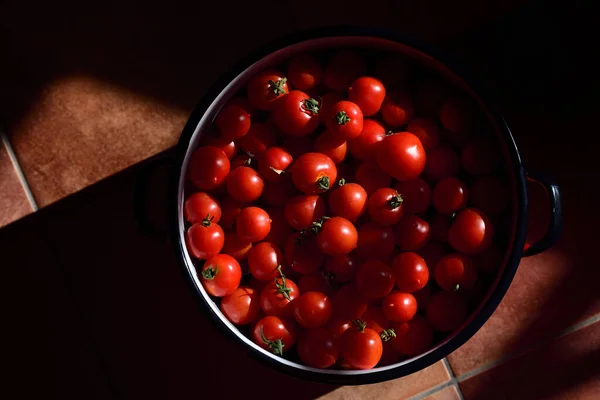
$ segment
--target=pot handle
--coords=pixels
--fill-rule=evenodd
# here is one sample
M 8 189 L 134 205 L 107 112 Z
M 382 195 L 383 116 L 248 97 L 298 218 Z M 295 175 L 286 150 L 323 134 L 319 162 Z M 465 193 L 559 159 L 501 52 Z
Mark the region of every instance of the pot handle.
M 532 245 L 526 244 L 523 254 L 526 257 L 535 255 L 553 246 L 558 239 L 562 230 L 563 224 L 562 194 L 559 187 L 552 179 L 545 175 L 538 172 L 527 171 L 527 179 L 542 185 L 546 191 L 548 196 L 550 216 L 549 214 L 548 228 L 542 238 Z

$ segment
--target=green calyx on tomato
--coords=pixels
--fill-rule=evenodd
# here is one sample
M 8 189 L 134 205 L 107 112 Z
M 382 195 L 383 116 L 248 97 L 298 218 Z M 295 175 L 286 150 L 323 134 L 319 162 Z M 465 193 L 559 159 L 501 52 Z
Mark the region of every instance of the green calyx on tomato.
M 364 332 L 367 326 L 367 324 L 365 321 L 358 319 L 353 319 L 355 320 L 351 320 L 351 322 L 354 328 L 359 332 Z
M 204 227 L 208 227 L 211 226 L 212 222 L 214 218 L 214 216 L 212 216 L 209 214 L 207 214 L 207 215 L 203 220 L 201 223 Z
M 272 340 L 268 340 L 265 336 L 262 327 L 260 331 L 262 341 L 267 345 L 272 353 L 278 355 L 282 356 L 283 354 L 283 349 L 285 346 L 281 339 Z
M 351 119 L 347 114 L 345 111 L 340 111 L 340 112 L 336 114 L 336 118 L 338 126 L 339 125 L 344 125 L 350 121 L 351 121 Z
M 395 134 L 395 132 L 391 130 L 390 130 L 386 132 L 385 135 L 386 136 L 390 136 Z
M 388 201 L 389 206 L 393 209 L 399 208 L 402 203 L 403 203 L 403 199 L 401 195 L 399 194 L 398 194 L 394 196 Z
M 314 115 L 318 115 L 320 109 L 320 105 L 318 101 L 314 98 L 305 99 L 302 103 L 303 108 L 308 111 Z
M 324 222 L 326 220 L 330 219 L 330 217 L 324 216 L 317 221 L 312 222 L 312 223 L 308 229 L 315 235 L 317 235 L 321 229 Z
M 276 96 L 278 96 L 286 93 L 284 86 L 287 82 L 287 78 L 284 77 L 279 79 L 275 82 L 276 81 L 270 80 L 268 81 L 269 85 L 269 87 L 273 92 Z
M 383 341 L 386 342 L 396 337 L 396 335 L 394 329 L 390 328 L 391 329 L 386 329 L 381 332 L 380 336 Z
M 346 182 L 344 178 L 343 178 L 339 180 L 338 183 L 338 187 L 340 187 L 346 184 Z
M 279 271 L 280 278 L 275 278 L 275 285 L 277 289 L 278 293 L 282 294 L 286 299 L 291 301 L 290 295 L 289 294 L 292 290 L 291 288 L 287 287 L 286 282 L 286 278 L 281 269 L 281 265 L 277 267 L 278 273 Z M 281 283 L 278 282 L 278 279 L 281 279 Z
M 202 275 L 204 279 L 210 280 L 214 279 L 217 274 L 218 270 L 218 268 L 214 268 L 210 267 L 201 272 Z
M 318 179 L 316 183 L 318 188 L 321 190 L 325 191 L 329 189 L 330 187 L 330 178 L 327 176 L 322 176 L 322 177 Z

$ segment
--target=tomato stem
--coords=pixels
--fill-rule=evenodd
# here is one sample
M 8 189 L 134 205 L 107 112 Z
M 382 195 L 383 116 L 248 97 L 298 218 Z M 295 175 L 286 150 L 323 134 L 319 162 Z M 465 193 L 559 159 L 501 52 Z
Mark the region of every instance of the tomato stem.
M 390 328 L 390 329 L 383 330 L 380 335 L 381 339 L 385 342 L 386 342 L 391 339 L 396 337 L 396 335 L 394 329 Z
M 286 280 L 286 278 L 281 269 L 281 265 L 280 264 L 277 268 L 278 271 L 282 282 L 281 284 L 276 280 L 279 278 L 275 278 L 275 285 L 279 294 L 282 294 L 287 300 L 291 301 L 291 299 L 289 293 L 290 293 L 292 289 L 287 287 Z
M 204 227 L 208 227 L 211 226 L 212 222 L 214 218 L 214 216 L 212 216 L 209 214 L 207 214 L 207 215 L 203 220 L 201 223 Z
M 365 328 L 366 330 L 367 323 L 364 321 L 359 319 L 355 319 L 350 321 L 359 332 L 364 332 Z
M 390 130 L 386 132 L 385 135 L 386 136 L 390 136 L 395 134 L 395 132 L 391 130 Z
M 218 272 L 218 268 L 209 267 L 206 269 L 204 269 L 201 273 L 204 279 L 211 280 L 213 280 L 216 276 Z
M 316 183 L 318 188 L 321 190 L 325 191 L 329 189 L 331 184 L 330 179 L 328 176 L 322 176 L 322 177 L 318 179 Z
M 330 219 L 330 217 L 324 216 L 317 221 L 312 222 L 308 229 L 315 235 L 317 235 L 321 229 L 323 225 L 324 221 Z
M 344 125 L 350 121 L 351 121 L 351 119 L 347 114 L 345 111 L 340 111 L 340 112 L 336 114 L 336 118 L 338 126 L 339 125 Z
M 276 96 L 278 96 L 286 93 L 284 86 L 287 82 L 287 78 L 283 77 L 284 78 L 279 78 L 276 82 L 272 80 L 268 80 L 269 87 L 275 95 Z
M 403 199 L 401 195 L 397 193 L 396 195 L 391 198 L 388 202 L 389 206 L 393 209 L 400 207 L 403 202 Z
M 312 98 L 311 98 L 304 100 L 302 103 L 302 107 L 306 110 L 310 112 L 314 115 L 318 115 L 320 107 L 319 103 L 316 99 Z
M 338 186 L 340 187 L 346 184 L 346 182 L 344 178 L 340 179 L 338 182 Z
M 274 354 L 282 356 L 283 354 L 283 349 L 285 346 L 280 338 L 273 341 L 267 339 L 264 334 L 263 329 L 261 326 L 260 332 L 261 336 L 261 340 L 268 346 L 269 346 L 270 351 Z

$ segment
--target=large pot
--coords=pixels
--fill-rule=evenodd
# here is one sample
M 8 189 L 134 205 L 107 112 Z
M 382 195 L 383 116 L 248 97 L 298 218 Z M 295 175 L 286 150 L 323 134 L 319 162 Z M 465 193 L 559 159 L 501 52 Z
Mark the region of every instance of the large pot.
M 169 154 L 169 161 L 173 168 L 172 179 L 168 194 L 169 204 L 170 236 L 183 271 L 202 307 L 221 329 L 235 341 L 241 342 L 257 359 L 291 375 L 309 380 L 348 385 L 365 384 L 397 378 L 422 369 L 440 360 L 466 342 L 487 320 L 499 304 L 511 283 L 522 257 L 536 254 L 552 246 L 558 237 L 562 222 L 560 192 L 556 185 L 542 176 L 532 176 L 524 170 L 517 146 L 506 123 L 493 106 L 490 98 L 467 77 L 459 74 L 457 67 L 435 51 L 394 35 L 371 29 L 345 28 L 331 28 L 307 31 L 283 38 L 255 52 L 222 77 L 212 88 L 193 112 L 184 129 L 174 154 Z M 495 281 L 480 305 L 470 316 L 460 329 L 425 353 L 393 365 L 362 371 L 330 370 L 314 369 L 274 355 L 255 344 L 224 317 L 217 306 L 205 291 L 198 278 L 196 268 L 186 249 L 183 210 L 186 173 L 192 152 L 199 144 L 204 133 L 224 103 L 244 86 L 249 78 L 266 67 L 277 64 L 296 53 L 316 50 L 337 49 L 344 47 L 363 48 L 401 53 L 437 71 L 472 95 L 484 112 L 499 139 L 511 187 L 512 213 L 505 241 L 507 249 L 502 266 Z M 528 202 L 527 179 L 534 179 L 546 186 L 551 210 L 548 229 L 542 239 L 524 250 L 527 227 Z M 143 211 L 137 210 L 143 221 Z

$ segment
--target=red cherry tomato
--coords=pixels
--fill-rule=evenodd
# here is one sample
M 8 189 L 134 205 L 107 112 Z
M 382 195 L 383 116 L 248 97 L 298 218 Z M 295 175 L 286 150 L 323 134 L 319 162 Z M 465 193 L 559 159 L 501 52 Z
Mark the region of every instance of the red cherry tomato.
M 435 279 L 438 285 L 443 289 L 447 291 L 454 291 L 458 289 L 470 289 L 474 287 L 476 280 L 476 271 L 470 258 L 464 255 L 458 254 L 450 254 L 441 258 L 438 262 L 435 268 Z
M 392 178 L 380 168 L 374 158 L 370 158 L 363 161 L 356 170 L 356 174 L 355 179 L 358 184 L 362 186 L 369 195 L 377 190 L 377 189 L 391 186 Z
M 245 166 L 246 167 L 253 167 L 255 163 L 255 158 L 247 154 L 241 154 L 232 159 L 231 161 L 231 165 L 230 169 L 233 170 L 237 168 Z
M 271 228 L 268 235 L 264 240 L 268 242 L 273 243 L 279 247 L 279 248 L 283 248 L 284 245 L 288 236 L 291 235 L 292 231 L 291 227 L 286 222 L 284 214 L 283 209 L 279 208 L 271 208 L 267 210 L 267 212 L 271 219 Z
M 221 252 L 231 256 L 238 261 L 242 261 L 246 259 L 248 255 L 248 253 L 252 247 L 252 243 L 244 241 L 238 237 L 236 233 L 230 232 L 225 235 L 224 245 Z
M 376 306 L 369 306 L 361 318 L 367 324 L 367 328 L 373 329 L 375 331 L 380 335 L 384 330 L 388 329 L 390 324 L 380 307 Z
M 339 356 L 339 347 L 338 340 L 334 337 L 333 333 L 330 329 L 322 328 L 308 330 L 304 336 L 299 339 L 297 347 L 298 355 L 303 362 L 310 367 L 317 368 L 328 368 L 335 364 Z
M 206 139 L 204 143 L 208 145 L 216 147 L 222 150 L 227 156 L 230 160 L 237 154 L 239 150 L 239 146 L 237 145 L 235 141 L 230 141 L 224 140 L 215 136 L 209 135 Z
M 341 185 L 331 191 L 328 199 L 329 207 L 333 215 L 345 218 L 354 223 L 364 214 L 367 208 L 367 193 L 361 186 L 355 183 L 345 183 L 343 181 Z
M 468 315 L 467 310 L 467 304 L 465 299 L 455 292 L 451 292 L 441 291 L 432 296 L 426 310 L 426 318 L 435 330 L 443 332 L 451 332 L 457 330 L 466 319 Z
M 341 256 L 349 253 L 357 247 L 358 234 L 356 229 L 352 223 L 346 219 L 341 217 L 331 217 L 322 223 L 316 238 L 317 244 L 323 253 L 332 256 Z
M 324 69 L 323 81 L 326 86 L 331 89 L 339 92 L 346 91 L 354 80 L 360 76 L 365 74 L 366 70 L 366 65 L 364 59 L 354 51 L 343 50 L 334 54 Z
M 344 363 L 353 369 L 360 369 L 362 370 L 374 368 L 380 360 L 383 352 L 383 345 L 379 334 L 370 328 L 366 328 L 366 324 L 362 321 L 356 321 L 357 326 L 349 329 L 344 333 L 340 339 L 340 354 Z
M 305 136 L 289 136 L 284 139 L 284 141 L 281 147 L 291 154 L 294 160 L 303 154 L 308 153 L 313 151 L 313 141 L 311 137 Z
M 241 269 L 239 263 L 231 256 L 224 254 L 219 254 L 206 261 L 201 270 L 200 275 L 200 279 L 206 291 L 211 295 L 217 297 L 224 297 L 234 292 L 238 287 L 241 280 Z
M 292 228 L 299 231 L 309 228 L 312 223 L 319 220 L 325 214 L 326 208 L 326 203 L 324 198 L 316 195 L 301 195 L 289 199 L 286 204 L 284 210 L 285 219 Z
M 229 142 L 242 137 L 248 133 L 251 125 L 250 114 L 243 108 L 235 104 L 228 104 L 223 107 L 217 116 L 215 123 L 220 132 L 220 137 L 224 140 Z
M 301 293 L 314 292 L 319 292 L 323 293 L 329 297 L 333 294 L 333 290 L 329 282 L 331 278 L 326 278 L 326 273 L 320 272 L 322 273 L 317 272 L 315 273 L 306 275 L 302 275 L 299 280 L 297 285 Z
M 287 176 L 280 182 L 266 182 L 263 191 L 262 198 L 268 205 L 273 206 L 283 206 L 287 201 L 291 197 L 297 194 L 297 192 L 291 180 L 291 177 Z
M 221 227 L 217 224 L 212 223 L 210 219 L 208 217 L 200 223 L 193 224 L 186 233 L 186 240 L 188 249 L 193 256 L 199 259 L 208 259 L 218 254 L 222 250 L 224 243 L 224 233 Z
M 315 152 L 323 154 L 329 157 L 335 164 L 339 164 L 345 160 L 347 152 L 347 142 L 336 137 L 332 135 L 330 131 L 325 131 L 324 133 L 318 136 L 315 142 Z
M 415 316 L 417 309 L 417 303 L 415 298 L 412 294 L 399 292 L 393 292 L 383 298 L 381 308 L 389 321 L 401 323 L 410 321 Z
M 257 200 L 262 194 L 264 187 L 264 182 L 261 176 L 253 168 L 242 166 L 231 171 L 227 180 L 227 192 L 236 200 L 243 202 L 251 202 Z
M 381 112 L 382 118 L 386 125 L 396 129 L 407 124 L 414 117 L 414 109 L 408 92 L 402 90 L 398 90 L 387 94 L 381 106 Z
M 403 199 L 395 189 L 389 188 L 380 188 L 370 195 L 367 205 L 368 211 L 372 221 L 381 226 L 390 226 L 399 222 L 402 217 L 404 209 L 403 204 Z
M 360 258 L 367 259 L 374 259 L 382 261 L 387 261 L 393 252 L 395 247 L 395 240 L 392 228 L 386 227 L 381 227 L 372 223 L 367 223 L 360 226 L 358 230 L 358 240 L 356 253 Z
M 428 183 L 422 178 L 418 177 L 418 178 L 406 181 L 397 182 L 394 187 L 403 198 L 403 206 L 407 214 L 420 213 L 425 212 L 431 204 L 431 189 Z
M 217 188 L 225 179 L 229 173 L 230 169 L 230 161 L 226 154 L 219 148 L 212 146 L 202 146 L 192 154 L 188 171 L 188 175 L 191 182 L 200 190 L 209 190 Z
M 396 243 L 402 251 L 417 251 L 423 248 L 430 239 L 431 235 L 430 227 L 428 222 L 414 215 L 407 215 L 401 219 L 399 223 L 395 225 L 393 229 Z
M 401 292 L 409 293 L 413 293 L 418 291 L 425 287 L 429 279 L 429 271 L 425 260 L 417 254 L 412 252 L 402 252 L 395 257 L 392 262 L 392 269 L 395 277 L 396 285 Z
M 332 300 L 333 304 L 333 308 L 334 318 L 338 320 L 344 320 L 348 321 L 354 319 L 358 319 L 362 317 L 368 306 L 367 300 L 363 298 L 356 288 L 355 284 L 347 284 L 339 289 L 334 295 Z
M 491 243 L 493 235 L 493 227 L 488 217 L 482 212 L 476 209 L 471 208 L 460 211 L 452 223 L 448 232 L 448 241 L 453 248 L 462 253 L 469 254 L 479 253 L 487 249 Z
M 458 211 L 466 206 L 468 197 L 468 192 L 466 184 L 454 177 L 448 177 L 438 182 L 434 188 L 433 195 L 433 203 L 437 211 L 441 214 L 449 215 Z
M 296 331 L 292 323 L 284 319 L 281 319 L 275 316 L 266 316 L 257 322 L 252 331 L 252 337 L 254 342 L 261 347 L 277 355 L 281 355 L 292 348 L 296 340 Z
M 290 82 L 294 88 L 301 90 L 308 90 L 313 88 L 320 83 L 322 76 L 322 68 L 316 58 L 309 54 L 299 54 L 290 59 L 288 66 L 288 74 Z
M 270 182 L 279 182 L 283 179 L 281 175 L 289 166 L 293 160 L 292 156 L 285 149 L 278 147 L 270 147 L 259 156 L 258 161 L 258 168 L 264 179 Z
M 358 269 L 356 275 L 356 287 L 363 296 L 368 299 L 379 299 L 389 294 L 394 286 L 395 280 L 393 270 L 383 262 L 376 260 L 370 260 L 364 262 Z
M 284 254 L 286 262 L 293 271 L 303 274 L 312 274 L 319 270 L 325 261 L 325 254 L 322 253 L 318 246 L 314 237 L 304 237 L 298 233 L 295 233 L 287 238 L 284 249 Z
M 442 105 L 440 111 L 440 121 L 444 128 L 453 133 L 469 133 L 473 128 L 473 123 L 475 120 L 475 113 L 476 115 L 475 107 L 471 102 L 463 98 L 454 97 L 445 101 Z
M 252 106 L 258 109 L 266 111 L 271 110 L 274 106 L 285 94 L 289 92 L 289 88 L 287 83 L 287 79 L 281 72 L 271 69 L 263 72 L 253 77 L 248 84 L 247 91 L 248 100 Z
M 269 148 L 275 146 L 276 142 L 276 133 L 270 124 L 262 123 L 253 123 L 247 135 L 244 136 L 238 140 L 240 147 L 247 153 L 255 157 L 259 156 Z
M 228 320 L 237 325 L 246 325 L 254 321 L 258 317 L 260 310 L 260 296 L 259 292 L 249 287 L 238 287 L 236 290 L 221 299 L 220 308 L 222 312 Z
M 270 230 L 271 220 L 268 214 L 263 209 L 256 207 L 247 207 L 242 209 L 236 219 L 236 232 L 240 239 L 254 243 L 263 240 L 268 234 Z
M 332 305 L 330 300 L 324 293 L 318 292 L 308 292 L 303 294 L 294 301 L 294 305 L 293 314 L 295 319 L 303 328 L 310 329 L 320 327 L 326 324 L 329 320 L 332 314 Z
M 262 242 L 253 246 L 249 252 L 248 257 L 248 264 L 250 272 L 255 279 L 266 281 L 275 279 L 279 274 L 278 268 L 283 264 L 283 256 L 280 250 L 275 244 L 267 242 Z
M 221 214 L 220 225 L 226 228 L 232 228 L 235 221 L 240 212 L 243 207 L 242 203 L 239 202 L 228 196 L 227 195 L 221 205 Z
M 357 270 L 360 265 L 360 261 L 352 253 L 341 256 L 329 257 L 328 256 L 325 262 L 325 270 L 331 274 L 334 281 L 345 283 L 353 280 Z
M 430 180 L 437 181 L 457 175 L 459 171 L 459 161 L 458 156 L 452 148 L 445 146 L 441 146 L 432 150 L 427 156 L 427 162 L 425 166 L 425 173 Z
M 374 155 L 378 144 L 383 141 L 386 135 L 386 130 L 380 123 L 372 119 L 364 119 L 363 124 L 363 129 L 360 135 L 348 142 L 348 148 L 353 157 L 360 160 L 363 160 Z
M 386 96 L 386 89 L 380 81 L 372 77 L 360 77 L 354 81 L 348 90 L 348 96 L 349 100 L 357 104 L 362 111 L 364 116 L 370 116 L 374 115 L 379 111 Z
M 363 114 L 358 105 L 349 101 L 344 100 L 334 103 L 328 111 L 330 113 L 325 120 L 325 125 L 334 137 L 339 140 L 351 140 L 359 136 L 363 130 Z
M 186 200 L 184 206 L 184 215 L 187 221 L 191 223 L 191 224 L 200 223 L 208 217 L 211 218 L 213 223 L 218 223 L 221 218 L 221 210 L 219 202 L 208 194 L 203 192 L 191 194 Z
M 261 293 L 260 300 L 261 308 L 265 314 L 277 316 L 281 318 L 286 317 L 291 317 L 293 312 L 293 301 L 301 295 L 296 284 L 292 281 L 288 279 L 281 273 L 281 277 L 269 282 L 264 288 Z
M 336 182 L 337 170 L 333 161 L 325 155 L 318 153 L 307 153 L 298 157 L 290 169 L 292 180 L 297 189 L 307 194 L 318 194 L 328 190 Z
M 414 118 L 409 124 L 406 130 L 414 134 L 418 137 L 422 144 L 426 152 L 428 152 L 437 147 L 440 141 L 440 136 L 438 128 L 436 123 L 430 120 L 423 118 Z
M 501 157 L 498 146 L 487 138 L 479 138 L 467 143 L 462 149 L 461 154 L 461 167 L 471 175 L 485 175 L 493 173 L 501 162 Z
M 426 158 L 425 151 L 419 139 L 411 133 L 407 132 L 401 132 L 387 136 L 377 150 L 376 155 L 377 163 L 381 169 L 393 177 L 401 181 L 415 179 L 423 172 L 426 162 Z
M 496 214 L 505 210 L 508 205 L 508 188 L 505 182 L 498 178 L 493 176 L 487 176 L 485 177 L 477 178 L 472 184 L 469 190 L 469 199 L 472 205 L 477 208 L 480 209 L 487 214 Z
M 302 136 L 310 134 L 317 128 L 319 121 L 319 104 L 318 100 L 312 98 L 302 91 L 294 90 L 281 98 L 278 103 L 273 115 L 275 123 L 279 129 L 288 135 L 295 136 Z
M 344 95 L 340 93 L 336 92 L 329 92 L 324 94 L 321 98 L 321 106 L 319 114 L 319 120 L 322 125 L 325 125 L 328 119 L 333 117 L 332 112 L 332 108 L 334 104 L 345 99 Z
M 406 356 L 416 356 L 423 353 L 430 348 L 433 340 L 433 330 L 429 322 L 423 317 L 416 315 L 412 320 L 405 323 L 395 324 L 393 327 L 396 337 L 392 339 L 393 347 L 400 353 Z

